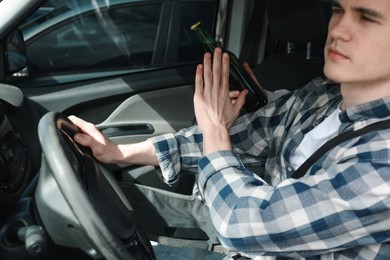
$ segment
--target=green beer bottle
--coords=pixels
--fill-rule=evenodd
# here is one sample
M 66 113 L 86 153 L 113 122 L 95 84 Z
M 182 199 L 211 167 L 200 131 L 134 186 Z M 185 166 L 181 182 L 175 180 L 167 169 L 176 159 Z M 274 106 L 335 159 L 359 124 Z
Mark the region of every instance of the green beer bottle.
M 209 52 L 213 53 L 215 48 L 219 47 L 225 52 L 229 54 L 231 66 L 230 67 L 230 73 L 232 77 L 230 77 L 231 86 L 232 90 L 243 90 L 244 88 L 248 89 L 248 93 L 244 107 L 247 112 L 251 112 L 256 110 L 267 104 L 268 100 L 267 95 L 264 89 L 256 83 L 254 79 L 250 75 L 244 68 L 238 58 L 231 52 L 223 48 L 219 42 L 212 37 L 210 33 L 205 30 L 200 26 L 201 22 L 197 22 L 191 26 L 191 30 L 194 31 L 200 40 L 205 50 Z

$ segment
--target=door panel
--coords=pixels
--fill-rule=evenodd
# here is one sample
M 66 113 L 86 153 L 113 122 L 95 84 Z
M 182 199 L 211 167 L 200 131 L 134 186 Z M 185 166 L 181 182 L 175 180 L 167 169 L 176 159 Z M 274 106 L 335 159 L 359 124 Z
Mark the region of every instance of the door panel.
M 100 123 L 108 118 L 113 111 L 123 102 L 130 97 L 136 94 L 140 94 L 173 88 L 185 86 L 193 85 L 195 69 L 195 65 L 188 65 L 178 68 L 173 68 L 149 70 L 129 73 L 122 76 L 114 77 L 102 77 L 94 76 L 88 80 L 86 75 L 79 77 L 84 77 L 84 81 L 72 82 L 67 82 L 66 78 L 60 77 L 41 79 L 41 81 L 64 82 L 45 87 L 24 87 L 24 94 L 40 104 L 49 111 L 55 111 L 62 112 L 67 115 L 75 115 L 96 124 Z M 178 100 L 182 97 L 177 97 L 175 92 L 171 90 L 172 100 Z M 39 86 L 39 82 L 35 82 L 34 85 Z M 192 98 L 192 92 L 187 99 Z M 182 95 L 182 93 L 177 94 Z
M 194 120 L 194 112 L 192 99 L 193 93 L 193 86 L 183 86 L 179 87 L 166 89 L 148 92 L 131 96 L 120 105 L 105 121 L 98 125 L 99 129 L 108 134 L 115 143 L 131 143 L 145 140 L 149 137 L 166 133 L 171 133 L 192 125 Z

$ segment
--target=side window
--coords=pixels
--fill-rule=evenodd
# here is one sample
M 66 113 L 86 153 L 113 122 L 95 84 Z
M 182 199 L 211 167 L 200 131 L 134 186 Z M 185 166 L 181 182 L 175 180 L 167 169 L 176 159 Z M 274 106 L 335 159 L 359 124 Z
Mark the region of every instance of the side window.
M 54 18 L 58 20 L 58 24 L 50 20 L 52 25 L 33 36 L 30 29 L 30 35 L 26 45 L 29 63 L 29 76 L 50 73 L 75 72 L 79 71 L 86 72 L 95 71 L 103 69 L 112 69 L 146 67 L 151 64 L 158 26 L 161 7 L 161 3 L 147 4 L 143 3 L 112 6 L 95 10 L 88 10 L 79 12 L 72 10 Z M 84 6 L 80 6 L 81 11 Z
M 126 70 L 136 70 L 153 67 L 176 66 L 201 62 L 204 50 L 197 38 L 190 28 L 196 21 L 201 21 L 203 27 L 213 33 L 219 0 L 156 0 L 152 1 L 130 0 L 106 1 L 87 0 L 69 1 L 47 0 L 41 7 L 26 20 L 19 28 L 23 33 L 26 44 L 28 67 L 22 71 L 10 76 L 9 82 L 28 82 L 25 79 L 60 76 L 66 76 L 76 74 L 83 79 L 95 78 L 99 75 L 108 75 Z M 75 77 L 67 77 L 66 81 L 78 80 Z
M 214 20 L 216 9 L 216 1 L 195 1 L 183 1 L 182 5 L 181 26 L 180 35 L 179 58 L 178 62 L 186 62 L 198 60 L 202 60 L 203 56 L 204 50 L 200 45 L 200 41 L 196 37 L 194 33 L 190 31 L 190 27 L 196 22 L 199 21 L 202 23 L 202 27 L 206 29 L 210 32 L 212 32 L 212 27 Z

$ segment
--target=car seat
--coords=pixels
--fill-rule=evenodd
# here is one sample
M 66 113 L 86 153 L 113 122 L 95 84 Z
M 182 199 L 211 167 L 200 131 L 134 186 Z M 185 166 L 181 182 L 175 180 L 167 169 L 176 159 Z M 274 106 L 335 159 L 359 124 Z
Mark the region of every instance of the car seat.
M 324 63 L 323 52 L 323 48 L 326 37 L 326 26 L 324 13 L 320 0 L 268 0 L 266 5 L 269 25 L 269 34 L 272 38 L 275 46 L 279 45 L 283 46 L 284 51 L 270 54 L 264 58 L 262 62 L 254 67 L 253 71 L 263 88 L 272 91 L 280 89 L 286 89 L 291 91 L 302 87 L 316 77 L 323 75 L 323 67 Z

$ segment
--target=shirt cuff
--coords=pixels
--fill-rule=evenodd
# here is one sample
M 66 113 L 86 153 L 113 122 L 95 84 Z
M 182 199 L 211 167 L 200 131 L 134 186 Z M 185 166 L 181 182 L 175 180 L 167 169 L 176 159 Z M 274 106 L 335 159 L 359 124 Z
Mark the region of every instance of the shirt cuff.
M 159 136 L 150 138 L 147 140 L 151 141 L 154 146 L 156 153 L 157 158 L 161 172 L 164 182 L 170 185 L 176 182 L 178 174 L 181 168 L 177 142 L 174 134 L 166 134 Z

